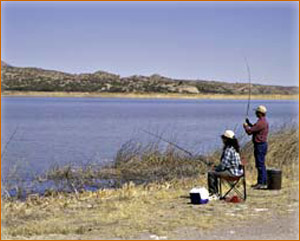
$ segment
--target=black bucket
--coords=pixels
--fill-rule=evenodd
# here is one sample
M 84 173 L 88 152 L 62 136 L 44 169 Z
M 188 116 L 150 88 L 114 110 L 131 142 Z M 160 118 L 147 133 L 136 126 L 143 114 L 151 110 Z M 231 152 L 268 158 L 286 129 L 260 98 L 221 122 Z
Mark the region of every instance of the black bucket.
M 267 169 L 267 189 L 274 190 L 276 190 L 281 189 L 282 173 L 283 172 L 279 169 L 278 169 L 270 168 L 272 169 Z

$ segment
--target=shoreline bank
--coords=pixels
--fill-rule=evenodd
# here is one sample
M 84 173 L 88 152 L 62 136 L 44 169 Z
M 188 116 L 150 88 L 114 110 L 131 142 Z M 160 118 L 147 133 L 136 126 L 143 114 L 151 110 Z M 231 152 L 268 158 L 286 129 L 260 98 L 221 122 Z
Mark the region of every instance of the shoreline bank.
M 34 91 L 4 91 L 0 93 L 2 97 L 10 96 L 21 97 L 78 97 L 82 98 L 86 97 L 91 98 L 123 98 L 146 99 L 212 99 L 219 100 L 217 99 L 223 100 L 227 99 L 232 100 L 244 100 L 248 99 L 248 95 L 236 95 L 214 94 L 190 94 L 166 93 L 168 94 L 160 93 L 108 93 L 86 92 L 56 92 Z M 250 99 L 257 100 L 299 100 L 299 95 L 252 95 Z
M 224 201 L 212 200 L 204 205 L 191 205 L 189 195 L 190 188 L 199 186 L 207 187 L 207 180 L 206 175 L 202 175 L 200 162 L 193 161 L 184 163 L 182 158 L 174 163 L 174 156 L 179 156 L 175 153 L 164 156 L 170 159 L 163 159 L 161 154 L 154 156 L 151 151 L 143 162 L 137 158 L 129 162 L 123 157 L 116 166 L 116 172 L 108 172 L 109 175 L 123 173 L 130 178 L 129 170 L 138 172 L 132 173 L 135 177 L 140 170 L 160 176 L 164 173 L 157 173 L 158 170 L 173 170 L 173 178 L 159 182 L 154 181 L 141 185 L 129 181 L 119 188 L 113 189 L 100 189 L 96 191 L 51 192 L 43 196 L 32 194 L 25 201 L 18 200 L 2 199 L 2 229 L 1 238 L 6 240 L 19 239 L 54 239 L 58 240 L 73 239 L 134 239 L 151 239 L 156 238 L 181 240 L 182 238 L 193 237 L 200 240 L 204 237 L 209 237 L 225 239 L 239 230 L 245 231 L 237 238 L 244 239 L 252 235 L 257 223 L 263 223 L 259 237 L 268 238 L 278 237 L 277 228 L 282 226 L 295 236 L 299 233 L 296 228 L 299 222 L 298 215 L 289 216 L 299 211 L 298 142 L 298 126 L 293 129 L 284 129 L 270 135 L 267 166 L 273 166 L 282 169 L 282 188 L 278 190 L 259 190 L 251 189 L 250 185 L 256 181 L 256 172 L 254 167 L 253 146 L 250 140 L 242 149 L 242 154 L 248 162 L 246 167 L 247 177 L 247 200 L 238 204 L 229 203 Z M 227 236 L 219 232 L 214 233 L 214 230 L 231 230 Z M 58 172 L 63 177 L 70 177 L 69 167 L 66 172 Z M 196 170 L 197 175 L 191 175 L 190 170 Z M 237 228 L 232 227 L 233 222 L 238 224 Z M 126 153 L 133 153 L 130 147 Z M 73 181 L 68 181 L 74 188 Z M 179 168 L 180 172 L 176 171 L 175 167 Z M 247 229 L 253 225 L 254 229 Z M 199 164 L 199 170 L 195 168 Z M 88 172 L 86 176 L 92 176 Z M 78 174 L 74 180 L 78 180 Z

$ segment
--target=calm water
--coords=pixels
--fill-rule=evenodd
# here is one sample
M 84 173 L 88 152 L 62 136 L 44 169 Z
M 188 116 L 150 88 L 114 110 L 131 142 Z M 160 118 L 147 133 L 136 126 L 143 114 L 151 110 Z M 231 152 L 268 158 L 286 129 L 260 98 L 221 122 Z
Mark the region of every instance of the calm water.
M 95 98 L 49 98 L 27 97 L 1 97 L 2 110 L 1 129 L 2 133 L 1 137 L 2 159 L 2 174 L 4 178 L 7 170 L 16 166 L 22 166 L 22 176 L 32 172 L 40 172 L 56 163 L 61 165 L 72 162 L 80 165 L 89 161 L 103 163 L 112 161 L 118 149 L 127 141 L 131 139 L 144 143 L 156 139 L 142 132 L 142 128 L 155 133 L 163 134 L 164 138 L 171 140 L 194 153 L 202 153 L 221 146 L 219 135 L 226 129 L 236 129 L 236 133 L 243 133 L 241 125 L 244 119 L 247 101 L 221 100 L 150 100 Z M 268 116 L 270 124 L 274 128 L 288 122 L 298 120 L 298 101 L 251 101 L 251 109 L 260 104 L 266 105 L 269 111 Z M 17 127 L 16 133 L 3 154 L 5 145 Z M 254 123 L 256 119 L 252 110 L 250 118 Z

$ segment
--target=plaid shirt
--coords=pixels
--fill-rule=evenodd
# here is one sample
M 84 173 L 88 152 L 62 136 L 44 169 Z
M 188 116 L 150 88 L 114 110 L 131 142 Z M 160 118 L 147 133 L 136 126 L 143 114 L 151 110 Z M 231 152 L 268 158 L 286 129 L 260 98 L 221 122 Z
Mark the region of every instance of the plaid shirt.
M 244 169 L 240 168 L 241 162 L 240 156 L 238 152 L 237 153 L 233 146 L 229 147 L 227 147 L 224 151 L 221 160 L 221 165 L 226 169 L 230 171 L 232 175 L 239 176 L 243 174 L 243 170 Z

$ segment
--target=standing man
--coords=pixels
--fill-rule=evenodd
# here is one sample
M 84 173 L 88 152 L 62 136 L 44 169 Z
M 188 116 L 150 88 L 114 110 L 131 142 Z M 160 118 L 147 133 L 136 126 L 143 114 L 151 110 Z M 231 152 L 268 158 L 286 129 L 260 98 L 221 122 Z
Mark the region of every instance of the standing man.
M 246 123 L 242 124 L 245 130 L 248 135 L 252 135 L 252 140 L 254 144 L 254 151 L 255 163 L 257 170 L 258 173 L 257 182 L 255 185 L 252 185 L 253 188 L 258 189 L 265 189 L 267 184 L 267 175 L 265 163 L 265 157 L 267 153 L 267 149 L 268 147 L 267 143 L 267 139 L 269 127 L 266 117 L 266 114 L 267 110 L 265 106 L 261 105 L 256 108 L 256 115 L 258 118 L 258 120 L 254 125 L 250 123 L 249 119 L 247 117 L 246 119 Z

